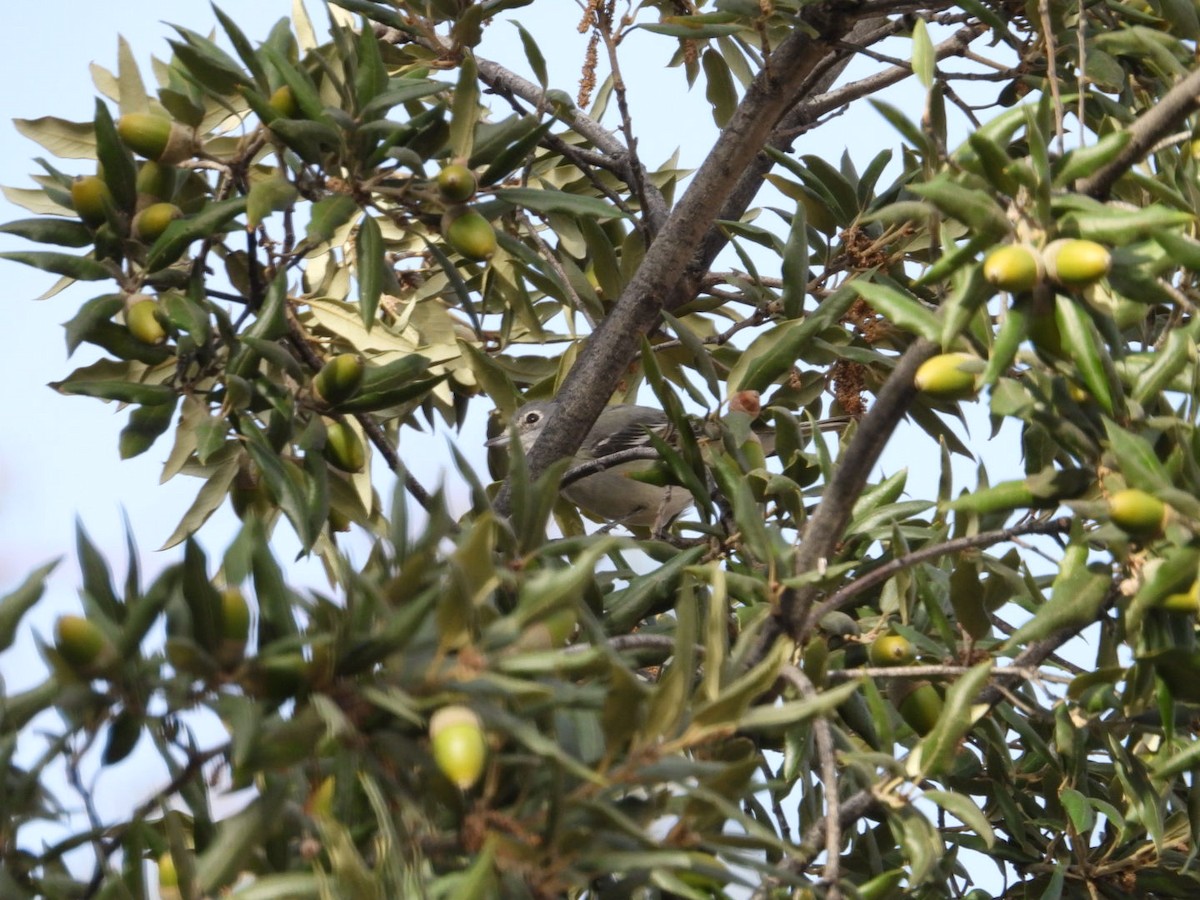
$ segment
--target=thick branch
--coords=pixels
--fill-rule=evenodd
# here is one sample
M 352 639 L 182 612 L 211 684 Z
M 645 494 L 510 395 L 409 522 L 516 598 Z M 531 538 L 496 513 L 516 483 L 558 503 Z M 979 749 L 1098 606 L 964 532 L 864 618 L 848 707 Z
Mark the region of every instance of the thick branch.
M 844 36 L 854 22 L 849 14 L 839 15 L 832 8 L 851 4 L 822 4 L 804 9 L 818 34 L 800 26 L 772 52 L 767 65 L 756 78 L 654 242 L 609 316 L 600 324 L 567 377 L 557 397 L 560 401 L 529 455 L 530 472 L 536 478 L 552 461 L 574 453 L 611 395 L 638 347 L 638 338 L 655 323 L 674 287 L 679 284 L 699 245 L 741 174 L 756 156 L 783 113 L 793 105 L 810 72 L 824 58 L 830 46 Z M 495 504 L 501 512 L 507 511 L 509 503 L 507 482 Z M 827 18 L 821 21 L 814 13 L 823 13 Z

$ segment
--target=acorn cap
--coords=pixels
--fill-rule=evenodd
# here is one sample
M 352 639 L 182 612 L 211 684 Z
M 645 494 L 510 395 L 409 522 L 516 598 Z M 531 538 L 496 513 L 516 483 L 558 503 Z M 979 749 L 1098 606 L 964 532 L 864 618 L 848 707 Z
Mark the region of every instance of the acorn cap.
M 484 770 L 487 754 L 487 744 L 481 721 L 476 713 L 468 707 L 457 705 L 442 708 L 436 711 L 430 719 L 429 733 L 434 760 L 443 774 L 461 790 L 467 790 L 477 783 Z
M 441 169 L 436 178 L 437 187 L 443 199 L 452 203 L 461 203 L 471 199 L 477 191 L 477 181 L 473 172 L 463 164 L 453 163 Z

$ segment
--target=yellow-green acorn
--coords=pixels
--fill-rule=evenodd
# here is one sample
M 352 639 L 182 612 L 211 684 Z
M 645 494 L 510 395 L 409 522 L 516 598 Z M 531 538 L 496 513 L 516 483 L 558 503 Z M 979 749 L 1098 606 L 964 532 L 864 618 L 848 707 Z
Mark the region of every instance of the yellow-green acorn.
M 162 323 L 160 309 L 158 303 L 147 295 L 137 294 L 128 298 L 125 313 L 126 324 L 130 333 L 138 340 L 145 344 L 157 345 L 166 341 L 167 333 Z
M 487 755 L 487 744 L 481 721 L 475 712 L 464 706 L 449 706 L 437 710 L 431 718 L 429 731 L 434 759 L 442 773 L 461 790 L 467 790 L 476 784 L 483 773 Z
M 296 118 L 300 112 L 300 107 L 290 86 L 282 85 L 271 93 L 267 103 L 276 113 L 285 118 Z
M 925 681 L 917 684 L 900 700 L 898 707 L 901 717 L 918 735 L 923 736 L 932 731 L 941 715 L 944 705 L 943 698 L 934 685 Z
M 179 882 L 177 870 L 174 860 L 169 850 L 161 854 L 158 860 L 158 872 L 159 896 L 164 900 L 177 900 L 182 896 L 179 887 Z
M 1129 534 L 1142 537 L 1148 537 L 1161 533 L 1167 510 L 1166 505 L 1159 499 L 1141 490 L 1129 488 L 1113 493 L 1109 499 L 1109 514 L 1112 521 Z
M 313 385 L 314 391 L 318 398 L 328 405 L 334 406 L 351 398 L 359 390 L 365 371 L 363 360 L 356 354 L 347 353 L 335 356 L 326 362 L 314 378 Z
M 1021 244 L 1011 244 L 993 250 L 984 260 L 983 271 L 986 280 L 1005 291 L 1016 293 L 1030 290 L 1043 276 L 1041 256 L 1031 247 Z
M 154 202 L 170 200 L 174 196 L 176 180 L 176 170 L 172 167 L 153 160 L 146 160 L 139 167 L 136 178 L 136 190 L 140 202 L 144 197 L 146 202 L 140 204 L 144 206 Z
M 1065 287 L 1079 288 L 1088 286 L 1106 275 L 1111 267 L 1111 255 L 1107 249 L 1094 241 L 1078 239 L 1058 239 L 1047 245 L 1042 251 L 1042 255 L 1046 273 L 1052 280 Z
M 490 259 L 498 248 L 495 232 L 490 223 L 481 214 L 474 210 L 449 210 L 443 218 L 443 234 L 448 244 L 461 255 L 467 259 L 479 261 Z
M 448 202 L 457 203 L 465 202 L 475 195 L 477 187 L 477 181 L 473 172 L 462 164 L 453 163 L 441 169 L 437 176 L 436 183 L 441 196 Z
M 74 209 L 84 223 L 94 228 L 106 221 L 106 208 L 114 202 L 110 189 L 98 175 L 77 177 L 72 184 L 70 192 Z
M 118 658 L 115 648 L 99 627 L 82 616 L 64 615 L 58 618 L 55 625 L 55 643 L 60 656 L 78 673 L 90 676 L 102 671 L 113 664 Z
M 217 654 L 219 661 L 226 667 L 236 665 L 243 657 L 249 633 L 250 623 L 250 610 L 243 593 L 235 587 L 228 587 L 221 592 L 220 617 L 220 629 L 221 637 Z
M 191 158 L 197 148 L 194 131 L 166 117 L 145 113 L 130 113 L 121 116 L 116 125 L 119 136 L 128 147 L 145 158 L 169 165 Z
M 918 390 L 938 398 L 952 400 L 973 397 L 976 392 L 976 376 L 983 368 L 983 361 L 968 353 L 957 352 L 937 355 L 924 362 L 918 369 L 914 377 L 914 383 Z
M 247 466 L 239 469 L 230 491 L 230 500 L 236 515 L 243 520 L 250 516 L 264 518 L 272 512 L 274 506 L 269 492 L 256 472 Z
M 868 654 L 869 659 L 872 665 L 881 667 L 907 666 L 915 660 L 915 649 L 909 640 L 900 635 L 892 634 L 886 634 L 878 637 L 871 643 Z
M 172 203 L 163 201 L 150 204 L 136 214 L 132 222 L 132 231 L 135 238 L 146 244 L 152 243 L 160 236 L 172 222 L 183 215 L 181 210 Z
M 332 422 L 327 425 L 324 454 L 329 463 L 342 471 L 353 474 L 362 471 L 366 463 L 365 449 L 358 435 L 346 422 Z
M 1194 615 L 1200 612 L 1200 580 L 1194 582 L 1186 592 L 1178 592 L 1169 594 L 1160 601 L 1159 608 L 1171 612 L 1182 613 Z

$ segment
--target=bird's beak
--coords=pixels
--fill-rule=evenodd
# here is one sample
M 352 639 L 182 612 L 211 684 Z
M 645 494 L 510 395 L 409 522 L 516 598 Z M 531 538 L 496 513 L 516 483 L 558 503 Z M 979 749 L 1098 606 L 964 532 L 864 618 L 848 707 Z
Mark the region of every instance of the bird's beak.
M 484 446 L 488 448 L 501 447 L 508 447 L 510 440 L 510 432 L 506 429 L 505 431 L 485 441 Z

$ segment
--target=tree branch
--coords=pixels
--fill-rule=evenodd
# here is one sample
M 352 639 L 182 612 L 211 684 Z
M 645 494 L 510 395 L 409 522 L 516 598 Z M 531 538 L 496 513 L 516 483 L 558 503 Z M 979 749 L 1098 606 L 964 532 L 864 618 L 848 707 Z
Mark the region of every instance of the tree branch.
M 613 309 L 590 338 L 560 390 L 557 405 L 528 458 L 531 475 L 536 478 L 553 461 L 574 453 L 611 395 L 638 346 L 638 337 L 650 329 L 692 262 L 695 250 L 711 227 L 741 173 L 750 165 L 784 112 L 793 105 L 808 76 L 833 43 L 843 38 L 853 25 L 853 13 L 844 9 L 858 4 L 827 3 L 806 7 L 802 15 L 805 20 L 777 47 L 740 102 L 736 110 L 653 243 Z M 506 482 L 495 502 L 501 514 L 509 511 L 509 486 Z
M 1197 68 L 1172 88 L 1144 114 L 1126 130 L 1132 137 L 1114 159 L 1091 175 L 1076 181 L 1076 190 L 1098 199 L 1105 199 L 1118 179 L 1148 154 L 1162 137 L 1176 129 L 1187 115 L 1200 105 L 1200 68 Z

